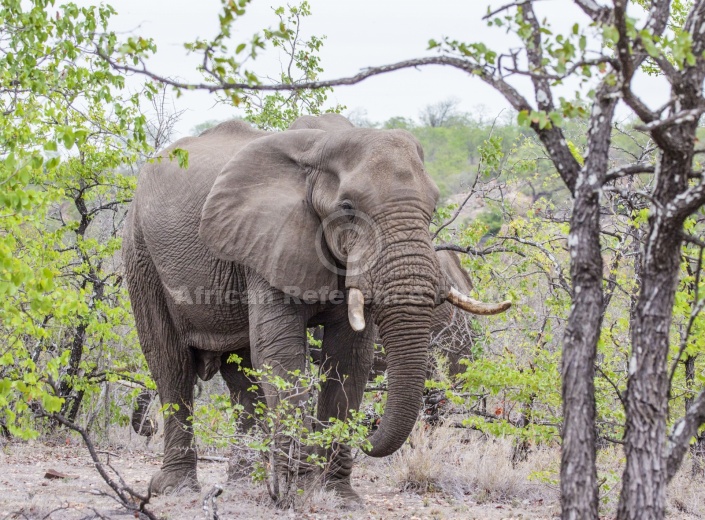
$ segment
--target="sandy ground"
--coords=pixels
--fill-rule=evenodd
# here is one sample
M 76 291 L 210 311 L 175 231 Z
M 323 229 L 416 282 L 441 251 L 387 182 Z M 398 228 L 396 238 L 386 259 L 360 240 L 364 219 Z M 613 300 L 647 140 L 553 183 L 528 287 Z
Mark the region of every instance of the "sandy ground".
M 327 493 L 318 493 L 298 511 L 282 511 L 273 507 L 263 486 L 246 481 L 228 484 L 225 480 L 225 462 L 199 462 L 199 479 L 204 490 L 200 493 L 187 493 L 177 496 L 153 497 L 149 508 L 157 517 L 167 519 L 204 519 L 203 498 L 215 484 L 223 484 L 224 492 L 217 500 L 219 518 L 267 519 L 271 518 L 316 519 L 511 519 L 543 519 L 556 518 L 559 512 L 557 502 L 547 503 L 543 499 L 478 504 L 471 495 L 456 498 L 433 492 L 422 495 L 403 492 L 391 486 L 384 474 L 387 468 L 384 461 L 362 458 L 354 474 L 354 485 L 366 503 L 363 508 L 351 511 L 343 510 L 338 498 Z M 0 519 L 52 519 L 127 518 L 134 517 L 110 497 L 110 490 L 97 473 L 86 449 L 73 439 L 65 443 L 30 442 L 5 444 L 0 455 Z M 162 464 L 156 447 L 123 448 L 113 446 L 105 450 L 115 453 L 110 458 L 111 464 L 133 488 L 144 493 L 151 476 Z M 47 479 L 44 474 L 51 469 L 71 477 L 63 479 Z M 105 453 L 100 456 L 105 460 L 109 456 Z

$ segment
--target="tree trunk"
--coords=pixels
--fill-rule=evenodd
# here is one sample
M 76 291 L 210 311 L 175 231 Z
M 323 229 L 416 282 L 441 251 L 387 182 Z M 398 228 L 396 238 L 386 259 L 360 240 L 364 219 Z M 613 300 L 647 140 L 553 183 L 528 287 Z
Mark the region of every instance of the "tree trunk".
M 669 348 L 669 337 L 675 293 L 680 269 L 682 218 L 670 218 L 663 209 L 687 188 L 687 180 L 693 152 L 664 151 L 660 159 L 654 196 L 655 203 L 652 207 L 640 274 L 641 288 L 632 325 L 632 356 L 629 363 L 629 374 L 626 398 L 625 467 L 618 511 L 618 520 L 639 520 L 662 519 L 665 515 L 668 476 L 667 467 L 666 430 L 668 415 L 669 381 L 667 359 Z M 687 131 L 680 142 L 688 143 Z
M 611 87 L 603 84 L 596 97 L 588 131 L 591 140 L 589 156 L 580 171 L 574 188 L 574 202 L 568 242 L 571 259 L 572 298 L 573 302 L 563 342 L 562 371 L 563 422 L 561 464 L 561 496 L 562 516 L 564 520 L 598 518 L 598 492 L 596 462 L 596 413 L 594 383 L 595 361 L 603 314 L 603 262 L 600 244 L 600 190 L 604 182 L 608 165 L 610 139 L 610 126 L 616 104 Z
M 596 350 L 600 332 L 603 300 L 602 277 L 602 259 L 599 240 L 599 195 L 595 193 L 584 193 L 579 189 L 574 205 L 569 238 L 573 292 L 573 304 L 564 338 L 562 364 L 562 391 L 564 424 L 562 434 L 561 473 L 562 519 L 597 518 L 598 505 L 597 478 L 595 460 L 595 420 L 594 369 Z
M 703 475 L 703 469 L 702 464 L 705 451 L 705 439 L 701 434 L 697 434 L 695 443 L 690 445 L 690 449 L 692 460 L 692 466 L 691 473 L 694 478 Z M 697 356 L 688 355 L 684 361 L 686 386 L 689 392 L 685 398 L 684 414 L 687 414 L 688 410 L 694 403 L 694 398 L 693 389 L 695 378 L 695 361 Z
M 69 359 L 68 367 L 65 375 L 61 382 L 59 389 L 59 396 L 64 398 L 65 400 L 60 413 L 73 422 L 77 414 L 83 395 L 83 391 L 73 396 L 71 395 L 72 383 L 71 379 L 78 374 L 86 337 L 86 323 L 80 323 L 76 329 L 71 345 L 71 353 Z

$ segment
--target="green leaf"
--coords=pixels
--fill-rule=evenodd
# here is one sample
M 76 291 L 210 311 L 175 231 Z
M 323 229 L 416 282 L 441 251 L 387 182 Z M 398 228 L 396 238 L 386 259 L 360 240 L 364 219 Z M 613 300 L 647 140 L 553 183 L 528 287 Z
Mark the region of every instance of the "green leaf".
M 41 396 L 42 405 L 44 409 L 48 412 L 53 413 L 57 413 L 61 411 L 61 407 L 64 401 L 64 399 L 46 393 Z
M 526 110 L 521 110 L 517 115 L 517 122 L 519 126 L 523 127 L 527 127 L 530 125 L 531 121 L 529 116 L 529 112 Z
M 176 159 L 180 168 L 184 169 L 188 169 L 189 165 L 189 158 L 188 151 L 184 149 L 179 148 L 175 148 L 169 152 L 169 156 L 170 160 Z

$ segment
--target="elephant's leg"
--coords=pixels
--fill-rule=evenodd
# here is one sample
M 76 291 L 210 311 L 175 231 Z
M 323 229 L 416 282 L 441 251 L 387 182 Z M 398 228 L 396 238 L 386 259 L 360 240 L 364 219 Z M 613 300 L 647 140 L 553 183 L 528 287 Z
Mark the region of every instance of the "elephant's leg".
M 185 488 L 200 492 L 197 476 L 197 456 L 190 417 L 193 412 L 193 398 L 195 379 L 195 364 L 192 353 L 188 347 L 184 348 L 172 343 L 170 347 L 163 348 L 155 355 L 148 355 L 145 351 L 145 356 L 156 383 L 162 406 L 170 405 L 165 413 L 164 436 L 164 459 L 161 470 L 151 479 L 150 488 L 153 493 L 166 494 Z
M 247 432 L 256 425 L 254 414 L 256 403 L 263 397 L 255 391 L 250 390 L 253 384 L 252 380 L 246 376 L 241 368 L 253 368 L 249 349 L 236 352 L 242 359 L 240 364 L 226 362 L 230 354 L 223 355 L 220 367 L 221 374 L 228 387 L 232 404 L 240 404 L 244 408 L 237 427 L 243 432 Z M 232 480 L 251 475 L 253 460 L 246 456 L 252 450 L 239 450 L 237 446 L 233 449 L 228 465 L 228 478 Z
M 296 408 L 308 401 L 308 390 L 297 385 L 292 388 L 281 388 L 267 382 L 269 375 L 293 382 L 297 379 L 291 374 L 296 371 L 304 375 L 308 362 L 307 352 L 306 323 L 310 313 L 309 306 L 293 303 L 291 298 L 280 291 L 273 288 L 256 274 L 252 274 L 248 281 L 250 339 L 253 367 L 266 373 L 261 387 L 269 410 L 273 410 L 286 399 Z M 277 466 L 281 472 L 287 474 L 287 483 L 298 474 L 308 473 L 312 469 L 296 451 L 291 438 L 283 437 L 277 441 Z M 309 427 L 309 421 L 305 421 L 305 426 Z
M 364 331 L 354 332 L 349 325 L 346 306 L 340 306 L 331 313 L 331 317 L 326 323 L 322 351 L 321 371 L 328 376 L 322 386 L 318 402 L 318 420 L 325 423 L 331 418 L 346 419 L 349 415 L 349 410 L 358 410 L 362 401 L 365 387 L 373 361 L 373 345 L 372 320 L 367 316 L 368 327 Z M 352 466 L 351 448 L 346 445 L 335 445 L 328 454 L 329 464 L 326 473 L 327 484 L 345 498 L 360 500 L 351 487 L 350 477 Z
M 163 494 L 186 488 L 200 490 L 196 469 L 197 459 L 191 423 L 188 418 L 192 413 L 193 391 L 195 379 L 195 365 L 192 352 L 180 339 L 174 327 L 156 270 L 146 253 L 139 255 L 129 244 L 125 253 L 126 269 L 135 273 L 128 277 L 128 286 L 140 343 L 163 405 L 169 404 L 174 405 L 165 419 L 164 432 L 164 459 L 161 470 L 150 481 L 150 490 L 154 493 Z

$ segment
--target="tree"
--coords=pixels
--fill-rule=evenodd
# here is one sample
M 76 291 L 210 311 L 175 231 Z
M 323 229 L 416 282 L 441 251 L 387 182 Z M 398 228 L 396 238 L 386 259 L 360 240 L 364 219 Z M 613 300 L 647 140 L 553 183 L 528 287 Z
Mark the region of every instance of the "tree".
M 95 392 L 110 379 L 116 379 L 114 362 L 135 373 L 141 367 L 134 357 L 135 341 L 131 342 L 123 327 L 130 322 L 121 276 L 114 258 L 120 246 L 119 230 L 135 179 L 120 172 L 122 167 L 141 160 L 148 151 L 146 120 L 139 110 L 139 94 L 124 95 L 124 78 L 94 54 L 95 42 L 101 38 L 109 55 L 117 54 L 117 36 L 108 30 L 108 21 L 115 11 L 109 6 L 79 8 L 71 3 L 54 10 L 52 1 L 5 2 L 0 10 L 0 105 L 4 116 L 0 121 L 0 181 L 3 185 L 0 226 L 0 293 L 3 297 L 0 318 L 3 335 L 0 363 L 0 423 L 6 433 L 23 437 L 36 437 L 41 424 L 35 421 L 34 411 L 61 412 L 74 419 L 86 393 Z M 141 94 L 151 95 L 156 91 L 151 85 Z
M 316 80 L 322 71 L 319 54 L 325 38 L 313 36 L 308 39 L 303 39 L 301 28 L 302 19 L 311 15 L 310 6 L 305 0 L 299 4 L 275 8 L 274 12 L 279 20 L 279 31 L 265 30 L 263 43 L 269 43 L 275 49 L 279 49 L 286 60 L 282 65 L 278 81 L 283 84 L 294 84 Z M 324 112 L 333 112 L 338 113 L 346 107 L 339 105 L 329 108 L 323 108 L 332 89 L 331 87 L 307 91 L 293 89 L 286 95 L 280 92 L 264 95 L 256 90 L 248 92 L 242 100 L 246 120 L 263 130 L 284 130 L 301 115 L 318 115 Z
M 450 126 L 457 122 L 460 116 L 457 108 L 460 101 L 456 98 L 449 98 L 449 99 L 432 104 L 427 105 L 420 113 L 420 119 L 423 124 L 432 127 L 437 127 Z

